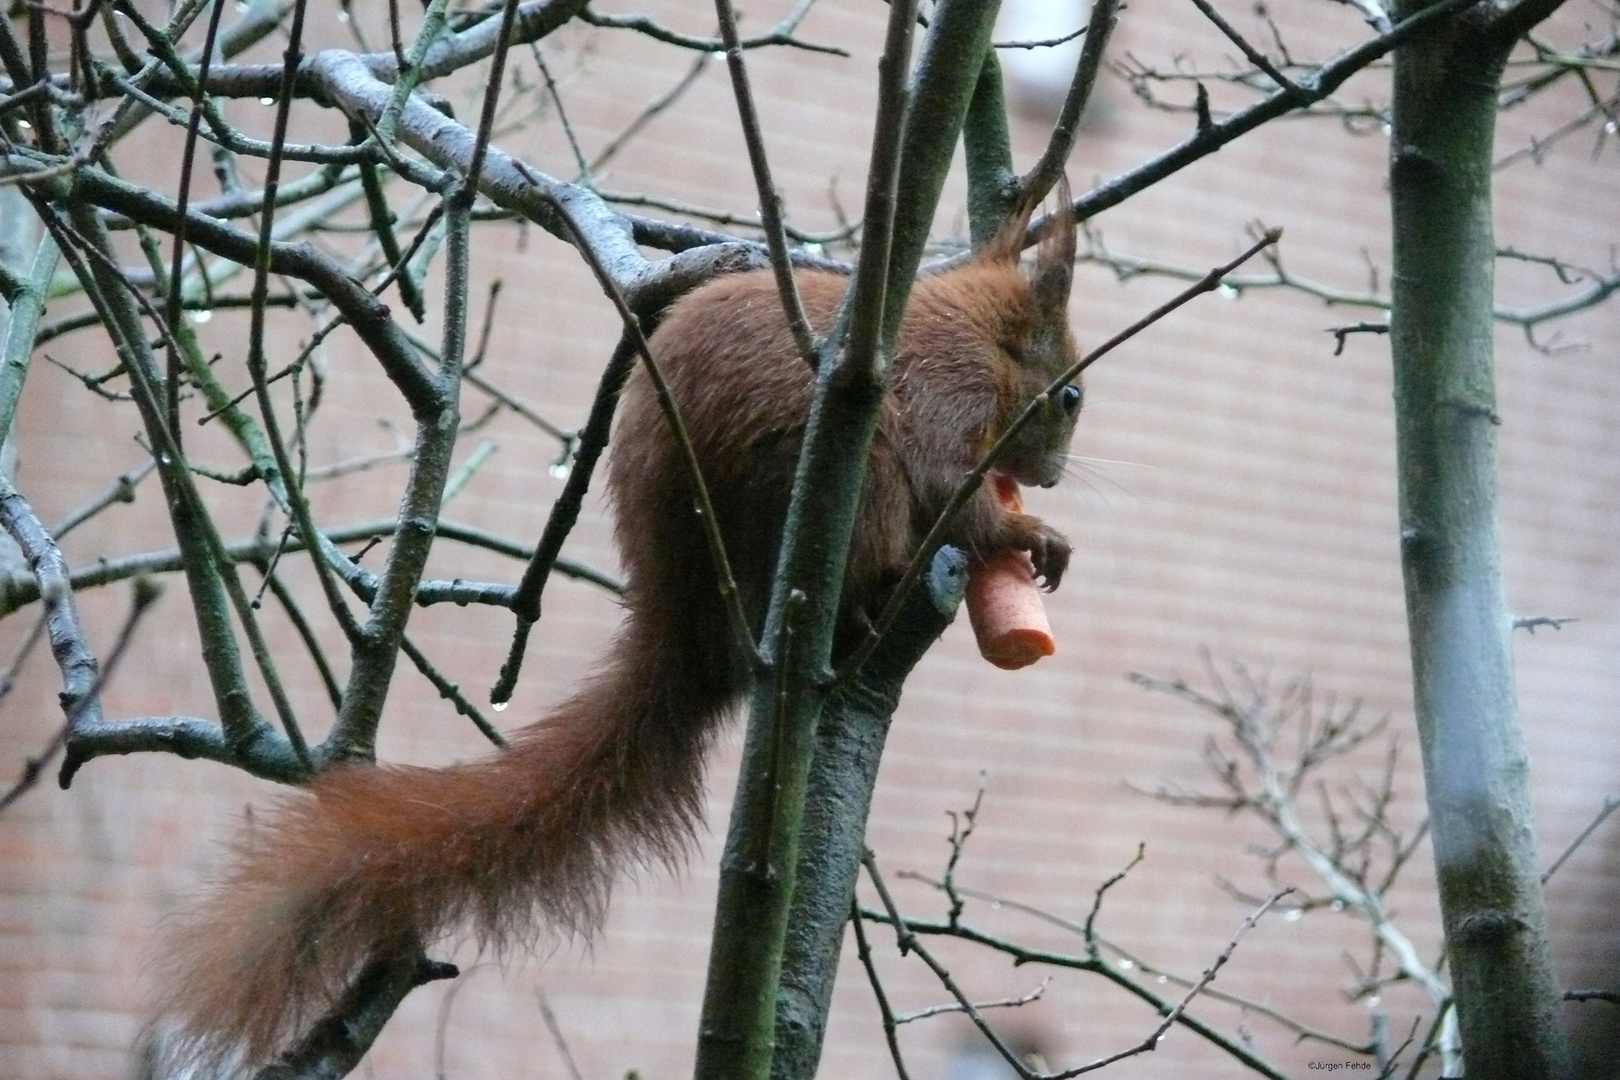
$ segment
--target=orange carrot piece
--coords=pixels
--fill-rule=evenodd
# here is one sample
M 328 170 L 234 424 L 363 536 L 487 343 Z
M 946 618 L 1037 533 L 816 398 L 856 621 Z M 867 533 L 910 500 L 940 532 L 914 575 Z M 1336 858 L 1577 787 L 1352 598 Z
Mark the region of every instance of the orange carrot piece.
M 1027 552 L 1008 549 L 970 567 L 966 603 L 981 654 L 995 666 L 1008 670 L 1020 669 L 1054 653 L 1055 646 L 1039 589 L 1035 586 L 1033 566 Z M 1021 510 L 1017 484 L 1011 477 L 996 473 L 989 478 L 1000 501 L 1011 510 Z

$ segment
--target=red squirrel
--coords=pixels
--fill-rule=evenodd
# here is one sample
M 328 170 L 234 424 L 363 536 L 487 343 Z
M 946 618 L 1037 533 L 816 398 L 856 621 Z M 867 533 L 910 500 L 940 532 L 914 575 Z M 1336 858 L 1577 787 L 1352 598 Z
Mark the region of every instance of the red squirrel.
M 546 930 L 589 933 L 603 916 L 612 879 L 627 864 L 678 861 L 699 821 L 703 756 L 717 725 L 748 686 L 749 671 L 733 643 L 711 559 L 695 516 L 690 477 L 644 371 L 637 371 L 623 392 L 606 478 L 625 578 L 624 621 L 601 663 L 572 696 L 488 758 L 445 768 L 346 765 L 329 769 L 238 838 L 231 865 L 207 902 L 168 931 L 160 964 L 171 1057 L 209 1066 L 262 1064 L 332 1005 L 364 964 L 394 954 L 411 954 L 461 926 L 498 950 Z M 1029 205 L 967 261 L 916 281 L 903 319 L 852 541 L 842 600 L 842 646 L 851 646 L 963 478 L 1018 413 L 1074 362 L 1076 349 L 1066 321 L 1076 237 L 1072 218 L 1059 214 L 1028 272 L 1018 265 Z M 689 430 L 745 606 L 757 627 L 763 613 L 812 388 L 812 374 L 788 330 L 771 272 L 756 271 L 713 279 L 670 306 L 649 342 Z M 1008 510 L 985 484 L 955 520 L 947 541 L 979 556 L 1010 548 L 1028 551 L 1047 590 L 1057 587 L 1069 560 L 1070 544 L 1037 517 Z M 1023 484 L 1051 486 L 1062 477 L 1082 394 L 1070 383 L 1045 399 L 996 467 Z M 813 330 L 828 333 L 848 278 L 803 270 L 794 276 Z

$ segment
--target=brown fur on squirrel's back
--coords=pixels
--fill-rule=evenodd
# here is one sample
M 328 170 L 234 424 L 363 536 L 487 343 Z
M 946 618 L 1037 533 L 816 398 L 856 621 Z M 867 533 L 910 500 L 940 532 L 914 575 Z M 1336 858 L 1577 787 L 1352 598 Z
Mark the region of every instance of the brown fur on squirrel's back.
M 677 861 L 699 816 L 703 754 L 719 720 L 748 684 L 729 634 L 707 549 L 693 513 L 690 480 L 643 372 L 636 372 L 625 389 L 606 479 L 626 581 L 624 621 L 596 672 L 545 718 L 515 734 L 508 751 L 446 769 L 353 765 L 329 770 L 238 837 L 230 866 L 208 898 L 166 932 L 159 964 L 170 1061 L 224 1068 L 262 1063 L 335 1003 L 349 981 L 370 960 L 413 952 L 463 925 L 497 950 L 550 930 L 587 933 L 600 921 L 614 874 L 630 864 Z M 1074 356 L 1064 317 L 1073 244 L 1072 223 L 1045 244 L 1033 276 L 1019 271 L 1012 242 L 916 284 L 904 320 L 851 549 L 844 599 L 846 614 L 873 605 L 989 442 Z M 713 280 L 671 306 L 651 341 L 697 452 L 744 601 L 756 627 L 761 619 L 811 390 L 811 372 L 792 345 L 768 271 Z M 958 519 L 950 541 L 982 555 L 1008 546 L 1030 550 L 1050 587 L 1060 578 L 1069 550 L 1062 538 L 1033 516 L 1009 513 L 984 489 Z M 1004 468 L 1024 483 L 1056 482 L 1079 404 L 1078 391 L 1049 401 Z M 838 275 L 802 271 L 795 277 L 814 329 L 826 333 L 847 281 Z

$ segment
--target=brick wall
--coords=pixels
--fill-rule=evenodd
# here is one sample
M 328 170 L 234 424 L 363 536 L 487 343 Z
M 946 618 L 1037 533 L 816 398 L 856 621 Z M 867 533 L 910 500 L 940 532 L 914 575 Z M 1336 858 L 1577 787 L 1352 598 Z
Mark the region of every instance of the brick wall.
M 939 914 L 938 894 L 898 873 L 938 874 L 947 854 L 948 814 L 985 792 L 979 827 L 957 874 L 964 885 L 1069 919 L 1084 918 L 1096 888 L 1145 845 L 1146 860 L 1108 895 L 1099 926 L 1139 959 L 1194 978 L 1221 951 L 1251 907 L 1221 888 L 1265 892 L 1261 863 L 1247 850 L 1271 838 L 1248 820 L 1156 802 L 1138 789 L 1200 781 L 1209 718 L 1126 682 L 1128 671 L 1205 680 L 1203 655 L 1283 682 L 1308 672 L 1320 698 L 1362 699 L 1400 741 L 1393 820 L 1410 829 L 1422 815 L 1396 544 L 1388 350 L 1383 338 L 1355 335 L 1337 357 L 1326 329 L 1365 317 L 1295 292 L 1259 289 L 1203 299 L 1101 363 L 1090 377 L 1072 482 L 1029 501 L 1075 540 L 1075 565 L 1050 607 L 1060 652 L 1027 672 L 1002 674 L 979 660 L 965 627 L 954 627 L 914 676 L 891 737 L 869 839 L 908 911 Z M 35 790 L 0 819 L 0 1078 L 120 1076 L 142 1021 L 143 958 L 154 929 L 206 876 L 244 806 L 267 807 L 276 793 L 217 765 L 150 756 L 95 761 L 68 791 Z M 1522 714 L 1532 756 L 1542 850 L 1549 860 L 1619 786 L 1620 616 L 1620 326 L 1612 305 L 1559 325 L 1582 350 L 1542 355 L 1509 327 L 1499 333 L 1504 563 L 1514 611 L 1579 617 L 1580 622 L 1517 639 Z M 585 1076 L 674 1077 L 690 1071 L 718 854 L 735 767 L 735 736 L 711 764 L 709 824 L 683 873 L 642 872 L 619 887 L 608 924 L 593 943 L 559 942 L 501 964 L 460 946 L 465 977 L 412 995 L 361 1074 L 424 1075 L 441 1059 L 450 1078 L 568 1075 L 536 1005 L 542 989 Z M 1200 269 L 1241 250 L 1251 221 L 1286 227 L 1285 264 L 1300 276 L 1355 292 L 1389 273 L 1383 135 L 1299 120 L 1276 123 L 1094 221 L 1112 251 Z M 829 187 L 852 213 L 859 205 L 883 5 L 824 0 L 802 35 L 850 48 L 849 60 L 779 49 L 750 57 L 779 184 L 799 227 L 832 227 Z M 477 280 L 506 282 L 485 374 L 566 426 L 578 422 L 615 333 L 615 319 L 578 261 L 549 236 L 494 228 L 474 249 Z M 1415 989 L 1394 987 L 1375 1006 L 1343 1000 L 1369 935 L 1350 915 L 1321 909 L 1295 921 L 1273 913 L 1245 938 L 1215 986 L 1355 1040 L 1381 1011 L 1398 1043 L 1425 1003 Z M 91 398 L 59 369 L 39 364 L 22 403 L 18 484 L 50 523 L 141 460 L 131 410 Z M 1610 264 L 1620 186 L 1613 146 L 1583 136 L 1500 173 L 1500 242 L 1599 268 Z M 714 63 L 676 111 L 654 120 L 599 179 L 602 186 L 747 211 L 753 200 L 724 72 Z M 586 152 L 602 144 L 691 62 L 631 35 L 571 30 L 547 51 Z M 1561 973 L 1569 986 L 1613 986 L 1620 966 L 1614 895 L 1620 840 L 1611 824 L 1569 861 L 1548 889 Z M 1039 1002 L 997 1016 L 1068 1065 L 1125 1047 L 1152 1030 L 1153 1013 L 1093 976 L 1056 974 Z M 213 714 L 179 579 L 170 579 L 158 614 L 106 695 L 109 715 Z M 560 484 L 545 472 L 556 446 L 508 413 L 482 431 L 500 450 L 451 506 L 450 517 L 533 538 Z M 601 650 L 616 619 L 613 600 L 585 585 L 555 584 L 508 721 L 539 714 Z M 409 418 L 357 347 L 337 335 L 330 345 L 321 461 L 383 449 Z M 1141 109 L 1119 82 L 1109 80 L 1069 169 L 1077 190 L 1141 161 L 1185 135 L 1190 118 Z M 482 752 L 480 741 L 413 671 L 401 672 L 380 748 L 391 759 L 441 763 Z M 507 621 L 484 612 L 434 608 L 413 615 L 412 637 L 467 688 L 487 687 L 505 647 Z M 1114 52 L 1168 67 L 1176 55 L 1214 65 L 1231 49 L 1169 0 L 1145 0 L 1126 11 Z M 1180 287 L 1087 264 L 1078 271 L 1072 319 L 1083 344 L 1099 341 Z M 840 980 L 824 1075 L 887 1076 L 882 1036 L 863 974 L 851 958 Z M 54 673 L 41 653 L 0 712 L 0 778 L 13 775 L 56 726 Z M 166 547 L 159 494 L 150 480 L 139 497 L 63 542 L 72 563 Z M 1240 1027 L 1292 1076 L 1344 1054 L 1304 1043 L 1256 1012 L 1206 999 L 1193 1011 L 1232 1032 Z M 1182 1029 L 1108 1075 L 1126 1077 L 1240 1076 L 1239 1068 Z M 977 1001 L 1029 994 L 1045 976 L 970 949 L 939 945 L 952 971 Z M 401 471 L 387 465 L 323 487 L 319 512 L 332 521 L 391 513 Z M 1426 957 L 1438 949 L 1427 848 L 1405 870 L 1389 906 Z M 908 1024 L 901 1035 L 914 1076 L 949 1076 L 966 1026 L 949 1017 Z M 1352 9 L 1278 13 L 1296 56 L 1322 56 L 1360 32 Z M 887 990 L 900 1010 L 945 1001 L 932 977 L 874 930 Z M 1072 952 L 1075 937 L 1006 905 L 971 902 L 967 917 L 1010 938 Z M 572 157 L 552 116 L 502 139 L 537 167 L 570 176 Z M 1503 118 L 1504 154 L 1581 106 L 1567 96 Z M 128 600 L 120 588 L 80 596 L 93 647 L 107 649 Z M 1503 304 L 1525 305 L 1563 292 L 1545 270 L 1509 265 L 1501 274 Z M 612 568 L 606 509 L 592 501 L 569 554 Z M 432 572 L 510 580 L 512 563 L 446 549 Z M 1587 1036 L 1592 1077 L 1606 1072 L 1604 1005 L 1570 1008 Z M 1336 788 L 1378 775 L 1383 750 L 1369 746 L 1331 777 Z M 312 673 L 291 662 L 289 680 L 305 715 L 324 715 Z M 960 235 L 964 218 L 959 176 L 939 212 L 940 235 Z M 50 352 L 87 369 L 101 360 L 86 338 L 66 338 Z M 1015 127 L 1020 162 L 1033 160 L 1043 131 L 1032 115 Z M 710 15 L 664 3 L 660 19 L 706 34 Z M 0 655 L 8 655 L 30 626 L 27 612 L 0 623 Z M 1378 97 L 1382 76 L 1371 72 L 1343 93 L 1350 103 Z M 228 520 L 238 536 L 251 528 L 258 507 L 246 500 Z M 1285 859 L 1283 876 L 1321 895 L 1303 866 Z M 192 445 L 236 465 L 206 428 Z M 219 348 L 232 324 L 222 316 L 206 335 Z

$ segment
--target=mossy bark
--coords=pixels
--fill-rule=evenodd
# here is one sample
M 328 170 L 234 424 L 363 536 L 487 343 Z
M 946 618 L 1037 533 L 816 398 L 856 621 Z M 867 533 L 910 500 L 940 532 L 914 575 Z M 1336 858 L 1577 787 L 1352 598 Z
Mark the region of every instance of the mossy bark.
M 1501 572 L 1496 505 L 1497 414 L 1493 374 L 1493 291 L 1492 152 L 1499 80 L 1509 45 L 1481 8 L 1475 7 L 1396 52 L 1391 171 L 1394 255 L 1392 333 L 1398 449 L 1400 532 L 1417 715 L 1444 923 L 1467 1077 L 1532 1080 L 1569 1076 L 1570 1056 L 1558 1018 L 1560 990 L 1553 972 L 1536 853 L 1527 758 L 1518 717 L 1508 611 Z

